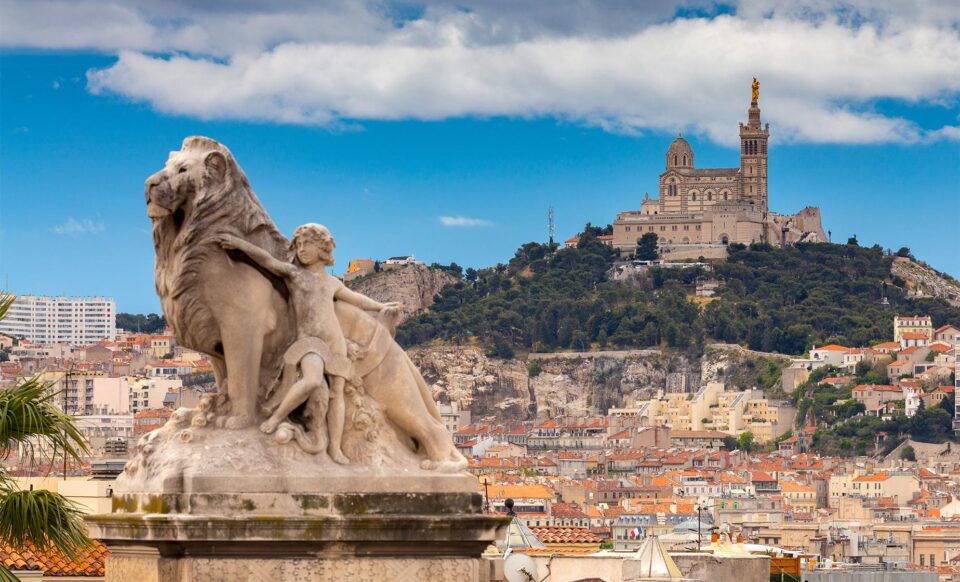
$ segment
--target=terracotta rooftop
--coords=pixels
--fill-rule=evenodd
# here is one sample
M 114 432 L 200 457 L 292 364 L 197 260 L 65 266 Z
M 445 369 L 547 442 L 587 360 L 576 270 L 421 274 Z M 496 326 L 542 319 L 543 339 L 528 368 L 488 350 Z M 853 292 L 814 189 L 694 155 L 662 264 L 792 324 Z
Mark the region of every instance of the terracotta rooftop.
M 853 390 L 854 392 L 877 391 L 884 391 L 901 392 L 901 389 L 898 387 L 890 385 L 857 385 Z
M 104 565 L 107 554 L 107 548 L 95 539 L 93 545 L 88 548 L 79 551 L 76 561 L 72 560 L 55 548 L 40 552 L 33 545 L 28 543 L 26 547 L 19 551 L 7 544 L 0 542 L 0 559 L 5 567 L 10 570 L 41 571 L 44 576 L 101 577 L 105 575 Z
M 551 513 L 554 517 L 563 518 L 583 518 L 587 517 L 585 513 L 576 506 L 569 503 L 554 503 L 551 508 Z
M 873 346 L 874 350 L 891 349 L 898 349 L 900 346 L 899 342 L 883 342 Z
M 600 544 L 602 540 L 597 536 L 584 527 L 562 526 L 532 526 L 530 528 L 539 540 L 545 544 L 569 544 L 573 543 L 582 544 Z
M 878 482 L 887 480 L 889 476 L 886 472 L 878 472 L 870 475 L 866 475 L 855 478 L 853 481 L 860 482 Z

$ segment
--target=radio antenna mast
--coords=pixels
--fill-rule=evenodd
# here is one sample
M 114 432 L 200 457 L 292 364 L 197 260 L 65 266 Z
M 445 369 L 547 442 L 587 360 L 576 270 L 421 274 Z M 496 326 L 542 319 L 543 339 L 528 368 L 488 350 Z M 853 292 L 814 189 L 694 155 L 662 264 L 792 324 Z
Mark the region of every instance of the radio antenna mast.
M 551 246 L 554 244 L 555 234 L 554 210 L 551 205 L 548 209 L 548 223 L 549 243 Z

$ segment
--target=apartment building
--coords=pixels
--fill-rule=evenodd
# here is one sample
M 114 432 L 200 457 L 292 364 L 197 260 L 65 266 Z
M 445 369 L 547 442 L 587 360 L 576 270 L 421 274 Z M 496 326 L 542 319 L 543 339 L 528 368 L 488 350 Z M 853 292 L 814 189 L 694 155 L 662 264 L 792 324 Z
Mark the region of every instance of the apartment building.
M 40 344 L 52 344 L 65 343 L 77 346 L 85 346 L 105 339 L 112 341 L 116 338 L 116 305 L 114 299 L 103 297 L 57 297 L 24 295 L 18 297 L 11 306 L 5 319 L 0 322 L 0 333 Z

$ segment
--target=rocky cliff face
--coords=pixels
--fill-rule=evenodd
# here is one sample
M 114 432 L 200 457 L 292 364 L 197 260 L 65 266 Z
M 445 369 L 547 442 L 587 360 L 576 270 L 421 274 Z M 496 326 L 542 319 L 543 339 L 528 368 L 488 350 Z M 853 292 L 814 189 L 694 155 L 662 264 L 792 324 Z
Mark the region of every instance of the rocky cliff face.
M 931 268 L 903 257 L 896 257 L 891 268 L 891 274 L 900 278 L 906 282 L 909 293 L 914 296 L 936 297 L 944 299 L 954 306 L 960 306 L 960 285 L 957 281 L 944 278 Z
M 520 420 L 544 419 L 559 416 L 584 416 L 604 413 L 610 408 L 631 405 L 636 401 L 651 398 L 660 390 L 667 392 L 695 392 L 704 381 L 724 381 L 738 389 L 757 386 L 748 372 L 760 367 L 750 363 L 774 356 L 718 344 L 711 346 L 703 357 L 692 360 L 683 355 L 656 350 L 642 350 L 615 352 L 532 354 L 526 359 L 500 359 L 487 357 L 481 349 L 471 346 L 420 347 L 409 350 L 409 354 L 432 389 L 434 398 L 443 403 L 455 401 L 464 409 L 470 410 L 475 419 Z M 533 376 L 527 369 L 531 362 L 540 369 Z
M 418 264 L 414 264 L 362 277 L 348 283 L 350 288 L 381 302 L 397 301 L 404 305 L 402 320 L 426 311 L 444 285 L 455 282 L 456 278 L 448 272 Z

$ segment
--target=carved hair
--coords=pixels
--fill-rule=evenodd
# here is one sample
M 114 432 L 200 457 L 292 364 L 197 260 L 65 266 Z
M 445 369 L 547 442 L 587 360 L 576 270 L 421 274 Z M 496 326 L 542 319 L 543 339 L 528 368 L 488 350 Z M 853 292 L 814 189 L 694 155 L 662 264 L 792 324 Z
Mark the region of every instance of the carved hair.
M 243 238 L 258 230 L 265 231 L 276 245 L 275 253 L 286 247 L 286 240 L 273 223 L 229 150 L 221 144 L 209 138 L 198 136 L 185 138 L 180 152 L 187 153 L 193 152 L 203 157 L 205 169 L 203 179 L 196 194 L 193 216 L 181 236 L 185 244 L 195 243 L 198 238 L 211 233 L 211 227 L 216 226 L 220 228 L 230 227 Z
M 301 264 L 295 251 L 297 241 L 304 237 L 309 238 L 313 238 L 322 242 L 329 241 L 332 249 L 336 247 L 333 236 L 325 226 L 317 223 L 308 223 L 298 227 L 294 232 L 289 245 L 290 257 L 290 261 L 297 265 Z M 325 264 L 330 265 L 333 264 L 329 257 Z
M 214 244 L 203 244 L 219 233 L 229 232 L 246 239 L 255 239 L 259 245 L 278 258 L 284 257 L 288 242 L 272 222 L 231 153 L 226 147 L 209 138 L 196 136 L 184 139 L 180 152 L 172 152 L 170 157 L 194 155 L 202 166 L 200 177 L 193 173 L 169 176 L 170 181 L 181 180 L 179 186 L 187 191 L 192 201 L 188 215 L 184 216 L 179 231 L 171 231 L 172 219 L 168 217 L 154 222 L 154 238 L 157 256 L 156 273 L 157 290 L 169 321 L 181 342 L 192 348 L 209 351 L 209 342 L 200 337 L 212 329 L 209 310 L 199 293 L 196 281 L 202 266 L 211 252 L 224 252 Z

